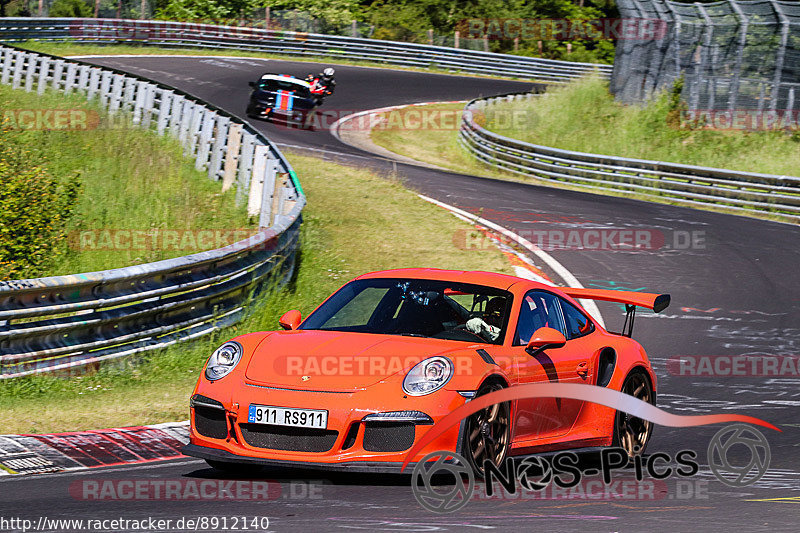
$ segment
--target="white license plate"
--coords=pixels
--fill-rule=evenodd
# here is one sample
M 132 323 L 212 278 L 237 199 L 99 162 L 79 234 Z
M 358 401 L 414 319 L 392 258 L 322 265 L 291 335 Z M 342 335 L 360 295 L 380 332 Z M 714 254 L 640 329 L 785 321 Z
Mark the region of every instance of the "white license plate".
M 319 410 L 299 409 L 257 405 L 252 404 L 249 406 L 248 421 L 250 423 L 325 429 L 327 428 L 327 422 L 328 412 L 325 410 Z

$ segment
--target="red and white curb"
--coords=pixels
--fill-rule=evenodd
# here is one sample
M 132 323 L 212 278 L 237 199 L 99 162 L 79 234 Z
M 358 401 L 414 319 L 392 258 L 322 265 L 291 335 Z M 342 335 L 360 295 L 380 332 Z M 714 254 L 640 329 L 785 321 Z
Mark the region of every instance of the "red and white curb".
M 59 472 L 101 467 L 143 463 L 183 457 L 180 450 L 189 440 L 188 422 L 174 422 L 145 426 L 139 426 L 75 432 L 34 435 L 0 435 L 0 476 Z

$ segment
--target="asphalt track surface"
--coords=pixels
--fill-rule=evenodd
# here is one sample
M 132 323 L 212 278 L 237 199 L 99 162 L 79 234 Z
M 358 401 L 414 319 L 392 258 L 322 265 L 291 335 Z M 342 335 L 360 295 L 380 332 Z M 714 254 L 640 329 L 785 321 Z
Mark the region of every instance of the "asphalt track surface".
M 263 471 L 263 478 L 281 481 L 283 493 L 273 502 L 187 501 L 86 501 L 69 493 L 79 480 L 187 480 L 220 476 L 201 462 L 190 459 L 157 464 L 0 480 L 0 515 L 32 518 L 107 518 L 270 517 L 270 531 L 489 531 L 493 530 L 598 531 L 797 531 L 800 506 L 800 377 L 696 378 L 669 374 L 666 361 L 677 355 L 800 355 L 800 230 L 795 226 L 676 207 L 469 176 L 397 164 L 397 171 L 408 186 L 424 194 L 475 213 L 522 234 L 531 230 L 636 229 L 663 236 L 664 245 L 650 250 L 555 250 L 550 253 L 588 287 L 671 292 L 673 305 L 658 317 L 645 311 L 638 314 L 635 335 L 649 353 L 659 379 L 658 405 L 677 414 L 742 413 L 760 417 L 781 427 L 783 434 L 763 429 L 771 448 L 771 469 L 757 484 L 733 489 L 716 480 L 705 465 L 691 481 L 691 490 L 670 477 L 657 491 L 657 499 L 575 499 L 474 501 L 452 515 L 424 512 L 414 499 L 406 476 L 338 474 L 296 471 Z M 322 109 L 355 111 L 412 102 L 457 100 L 524 89 L 527 83 L 343 66 L 337 68 L 338 89 Z M 249 82 L 266 70 L 301 75 L 320 69 L 319 64 L 241 59 L 143 57 L 92 59 L 95 63 L 125 69 L 180 88 L 242 116 Z M 325 131 L 299 131 L 262 122 L 253 123 L 276 143 L 320 150 L 343 161 L 388 171 L 393 164 L 341 143 Z M 680 450 L 694 450 L 704 466 L 709 441 L 719 426 L 681 429 L 657 426 L 648 451 L 673 455 Z M 607 325 L 614 330 L 624 318 L 618 306 L 600 304 Z M 686 250 L 683 237 L 693 233 L 702 241 Z M 314 497 L 303 497 L 310 485 Z

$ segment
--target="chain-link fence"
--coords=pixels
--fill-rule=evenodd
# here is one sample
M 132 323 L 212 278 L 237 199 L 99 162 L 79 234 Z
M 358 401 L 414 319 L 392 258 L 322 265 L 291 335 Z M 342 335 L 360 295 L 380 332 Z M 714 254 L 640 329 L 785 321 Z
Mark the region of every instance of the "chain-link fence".
M 618 99 L 625 102 L 644 101 L 657 90 L 670 87 L 683 76 L 682 98 L 689 110 L 725 110 L 787 111 L 800 109 L 800 2 L 773 0 L 727 0 L 718 2 L 689 4 L 666 0 L 617 0 L 622 19 L 659 19 L 664 28 L 654 39 L 621 39 L 617 43 L 611 89 Z

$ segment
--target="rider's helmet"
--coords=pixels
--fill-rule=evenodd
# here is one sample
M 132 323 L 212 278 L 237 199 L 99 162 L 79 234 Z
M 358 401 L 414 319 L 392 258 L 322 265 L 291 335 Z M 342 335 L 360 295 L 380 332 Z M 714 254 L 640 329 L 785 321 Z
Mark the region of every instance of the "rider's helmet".
M 323 77 L 328 78 L 333 78 L 335 71 L 333 68 L 329 67 L 325 68 L 322 72 Z

